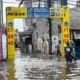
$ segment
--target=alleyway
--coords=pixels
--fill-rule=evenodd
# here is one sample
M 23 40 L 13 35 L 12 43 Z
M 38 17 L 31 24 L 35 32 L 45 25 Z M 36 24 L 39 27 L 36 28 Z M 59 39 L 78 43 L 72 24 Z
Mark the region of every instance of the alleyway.
M 80 66 L 79 68 L 80 64 L 80 60 L 76 61 L 78 62 L 69 66 L 71 67 L 67 68 L 66 69 L 65 61 L 64 59 L 60 59 L 62 60 L 58 62 L 57 60 L 58 59 L 53 56 L 54 57 L 48 57 L 44 56 L 43 58 L 39 57 L 37 58 L 36 56 L 34 57 L 27 56 L 26 54 L 24 55 L 21 54 L 19 50 L 17 50 L 16 53 L 16 59 L 14 61 L 0 62 L 0 80 L 79 80 L 80 78 Z

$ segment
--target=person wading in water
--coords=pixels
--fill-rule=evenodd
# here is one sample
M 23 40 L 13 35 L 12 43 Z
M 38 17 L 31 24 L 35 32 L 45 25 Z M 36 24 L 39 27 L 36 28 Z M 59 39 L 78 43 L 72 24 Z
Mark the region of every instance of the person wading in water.
M 61 42 L 60 40 L 57 46 L 57 52 L 58 62 L 60 60 L 61 52 Z

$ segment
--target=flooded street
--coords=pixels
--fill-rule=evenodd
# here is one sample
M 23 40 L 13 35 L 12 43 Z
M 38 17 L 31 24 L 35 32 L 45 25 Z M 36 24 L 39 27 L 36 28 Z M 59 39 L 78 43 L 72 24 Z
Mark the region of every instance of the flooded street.
M 42 58 L 39 58 L 35 57 L 35 58 L 25 55 L 21 55 L 21 54 L 18 50 L 16 53 L 16 59 L 13 61 L 0 62 L 0 80 L 79 80 L 80 78 L 80 66 L 79 68 L 80 64 L 80 60 L 77 61 L 77 63 L 73 63 L 67 68 L 66 69 L 65 61 L 64 59 L 60 59 L 62 60 L 58 62 L 56 57 L 51 58 L 49 57 L 45 58 L 46 56 Z

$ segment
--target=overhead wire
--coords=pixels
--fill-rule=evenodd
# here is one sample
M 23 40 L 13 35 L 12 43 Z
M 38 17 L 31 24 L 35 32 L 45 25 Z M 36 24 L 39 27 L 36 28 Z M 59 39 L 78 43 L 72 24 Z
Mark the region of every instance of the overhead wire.
M 2 2 L 5 3 L 10 3 L 14 4 L 18 4 L 20 3 L 10 2 Z M 79 7 L 80 6 L 78 6 L 74 4 L 69 3 L 67 4 L 71 5 Z M 25 4 L 31 3 L 33 2 L 25 2 Z
M 19 4 L 19 1 L 18 3 L 14 2 L 9 2 L 3 1 L 3 3 L 10 3 L 15 4 Z
M 19 4 L 19 2 L 15 3 L 17 2 L 13 2 L 3 1 L 3 3 L 8 3 Z M 25 4 L 34 2 L 38 2 L 36 1 L 25 1 L 24 0 Z M 68 3 L 69 4 L 76 6 L 74 4 Z M 54 1 L 51 1 L 51 3 L 54 3 Z M 43 2 L 48 2 L 46 1 L 40 1 Z M 73 1 L 71 2 L 75 2 L 77 1 Z M 1 1 L 0 0 L 0 2 L 1 2 Z
M 3 3 L 8 3 L 15 4 L 19 4 L 19 1 L 18 3 L 14 2 L 3 1 Z M 25 4 L 32 3 L 33 2 L 37 2 L 35 1 L 25 1 Z M 76 4 L 68 3 L 66 4 L 71 5 L 78 7 L 80 7 L 80 6 L 74 5 Z M 80 12 L 80 11 L 72 8 L 72 10 L 79 12 Z M 43 2 L 48 2 L 46 1 L 40 1 Z M 77 1 L 73 1 L 71 2 L 75 2 Z M 53 1 L 50 2 L 53 3 Z M 56 2 L 55 4 L 57 4 Z M 0 0 L 0 2 L 1 2 L 1 1 Z

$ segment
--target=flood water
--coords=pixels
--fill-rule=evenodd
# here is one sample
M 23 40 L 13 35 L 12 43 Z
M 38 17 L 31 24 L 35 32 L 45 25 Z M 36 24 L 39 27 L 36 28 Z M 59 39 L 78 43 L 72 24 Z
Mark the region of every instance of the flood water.
M 0 62 L 0 80 L 80 80 L 80 60 L 77 60 L 77 64 L 76 62 L 71 64 L 71 66 L 70 64 L 68 68 L 65 64 L 65 59 L 60 60 L 62 61 L 57 61 L 57 58 L 55 57 L 51 58 L 44 56 L 46 57 L 40 58 L 27 56 L 26 54 L 24 55 L 21 54 L 19 50 L 17 51 L 16 52 L 16 57 L 14 61 L 13 60 L 11 61 L 6 61 Z

